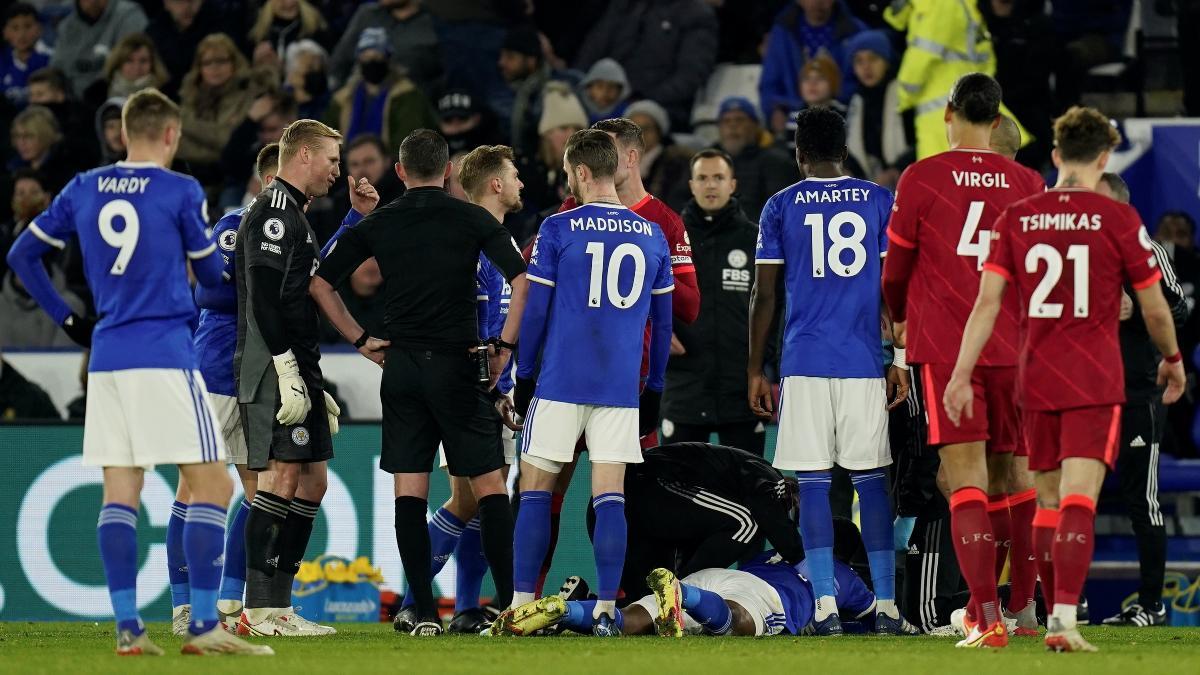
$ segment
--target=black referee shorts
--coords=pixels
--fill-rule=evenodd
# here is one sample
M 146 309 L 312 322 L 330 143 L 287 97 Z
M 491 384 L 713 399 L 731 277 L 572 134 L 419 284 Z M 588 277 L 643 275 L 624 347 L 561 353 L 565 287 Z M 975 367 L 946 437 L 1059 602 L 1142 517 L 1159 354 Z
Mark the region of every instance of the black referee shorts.
M 310 463 L 330 460 L 334 456 L 332 440 L 327 417 L 322 379 L 302 372 L 312 406 L 305 419 L 294 425 L 281 425 L 276 418 L 281 402 L 278 390 L 278 381 L 272 368 L 260 380 L 253 402 L 240 404 L 243 430 L 246 439 L 248 451 L 247 468 L 257 471 L 266 470 L 270 460 L 298 463 Z
M 444 446 L 449 473 L 454 476 L 474 477 L 505 467 L 500 435 L 500 419 L 486 385 L 478 384 L 475 360 L 464 350 L 459 354 L 397 348 L 388 349 L 381 386 L 383 422 L 380 468 L 388 473 L 428 473 L 433 470 L 439 443 Z

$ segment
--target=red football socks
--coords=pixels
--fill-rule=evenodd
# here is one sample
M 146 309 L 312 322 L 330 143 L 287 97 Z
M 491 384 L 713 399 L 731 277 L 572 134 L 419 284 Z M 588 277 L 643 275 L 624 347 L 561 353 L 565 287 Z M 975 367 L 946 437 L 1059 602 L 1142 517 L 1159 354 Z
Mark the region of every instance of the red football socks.
M 1055 532 L 1060 520 L 1060 514 L 1057 510 L 1038 507 L 1032 523 L 1033 529 L 1033 541 L 1036 559 L 1036 566 L 1041 582 L 1042 591 L 1047 611 L 1051 611 L 1055 602 L 1055 577 L 1052 553 L 1054 544 Z
M 994 572 L 994 577 L 998 582 L 1008 557 L 1011 544 L 1011 523 L 1008 494 L 988 495 L 987 511 L 995 541 Z
M 972 600 L 977 611 L 975 616 L 983 627 L 990 626 L 999 620 L 998 602 L 994 568 L 996 553 L 995 544 L 987 509 L 987 496 L 983 490 L 973 487 L 966 487 L 953 492 L 950 502 L 952 535 L 959 566 L 971 592 Z
M 1092 559 L 1094 547 L 1095 502 L 1087 496 L 1076 494 L 1063 496 L 1060 502 L 1060 518 L 1055 532 L 1052 552 L 1055 582 L 1054 600 L 1056 604 L 1077 605 Z
M 1011 524 L 1010 569 L 1010 594 L 1009 609 L 1015 612 L 1022 610 L 1033 600 L 1037 576 L 1037 570 L 1033 539 L 1033 520 L 1037 509 L 1035 489 L 1030 489 L 1009 497 L 1009 508 Z

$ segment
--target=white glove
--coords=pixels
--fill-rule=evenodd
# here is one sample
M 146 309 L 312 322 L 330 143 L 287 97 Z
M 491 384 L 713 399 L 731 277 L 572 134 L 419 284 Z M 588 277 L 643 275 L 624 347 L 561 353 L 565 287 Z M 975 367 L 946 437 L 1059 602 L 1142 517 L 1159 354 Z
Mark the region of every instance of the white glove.
M 298 362 L 290 349 L 282 354 L 273 356 L 274 363 L 278 379 L 278 386 L 281 402 L 281 406 L 276 416 L 277 421 L 284 425 L 291 425 L 296 424 L 304 420 L 311 408 L 311 402 L 309 398 L 307 388 L 299 373 Z
M 325 407 L 329 429 L 331 436 L 337 434 L 339 429 L 338 417 L 342 411 L 328 391 L 324 392 Z

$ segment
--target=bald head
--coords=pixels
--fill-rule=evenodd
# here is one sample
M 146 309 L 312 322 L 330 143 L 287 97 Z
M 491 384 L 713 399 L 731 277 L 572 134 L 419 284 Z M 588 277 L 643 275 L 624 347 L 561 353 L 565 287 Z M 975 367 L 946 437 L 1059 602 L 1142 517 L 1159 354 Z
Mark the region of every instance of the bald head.
M 1102 175 L 1100 180 L 1096 187 L 1096 191 L 1116 201 L 1127 204 L 1130 203 L 1131 197 L 1129 187 L 1122 177 L 1115 173 L 1107 172 Z
M 994 151 L 1011 159 L 1015 157 L 1021 145 L 1021 136 L 1019 128 L 1015 122 L 1007 116 L 1001 115 L 997 126 L 992 129 L 990 139 L 990 148 Z

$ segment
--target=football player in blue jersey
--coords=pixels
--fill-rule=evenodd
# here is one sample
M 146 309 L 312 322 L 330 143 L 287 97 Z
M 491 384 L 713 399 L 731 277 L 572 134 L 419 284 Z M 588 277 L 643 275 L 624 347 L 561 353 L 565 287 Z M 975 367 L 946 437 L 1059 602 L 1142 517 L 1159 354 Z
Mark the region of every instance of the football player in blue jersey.
M 900 349 L 886 379 L 881 357 L 881 262 L 887 247 L 886 227 L 893 201 L 891 193 L 876 184 L 846 176 L 842 166 L 847 151 L 845 121 L 836 111 L 812 107 L 797 114 L 796 155 L 804 179 L 772 196 L 762 210 L 756 257 L 756 279 L 750 306 L 749 396 L 751 408 L 762 417 L 770 417 L 774 408 L 770 386 L 763 374 L 764 351 L 776 307 L 774 292 L 779 274 L 783 274 L 786 299 L 776 468 L 796 471 L 801 490 L 800 529 L 817 598 L 813 629 L 824 636 L 842 633 L 835 596 L 830 500 L 831 470 L 835 463 L 850 471 L 861 505 L 862 528 L 881 616 L 875 631 L 885 634 L 901 634 L 901 620 L 895 601 L 892 509 L 887 491 L 889 385 L 898 390 L 890 405 L 896 406 L 907 396 L 908 380 Z
M 551 490 L 563 465 L 573 460 L 576 441 L 585 436 L 592 465 L 592 501 L 596 514 L 594 542 L 599 598 L 593 612 L 596 635 L 618 635 L 615 606 L 626 548 L 623 484 L 625 464 L 642 462 L 639 437 L 655 427 L 658 420 L 639 415 L 641 347 L 648 317 L 652 323 L 650 369 L 644 388 L 653 395 L 661 395 L 671 336 L 671 261 L 668 245 L 660 227 L 622 206 L 613 182 L 619 156 L 609 134 L 595 129 L 576 132 L 567 143 L 563 160 L 570 190 L 582 206 L 549 217 L 542 223 L 531 257 L 528 278 L 532 282 L 524 312 L 514 405 L 525 419 L 522 443 L 521 501 L 514 535 L 514 607 L 535 599 L 539 571 L 547 550 L 550 531 Z
M 616 611 L 616 620 L 624 635 L 658 634 L 665 637 L 680 637 L 685 634 L 700 634 L 714 636 L 768 636 L 781 634 L 800 635 L 811 634 L 815 603 L 813 587 L 806 577 L 809 568 L 805 561 L 792 567 L 773 551 L 768 551 L 739 569 L 710 568 L 697 571 L 681 579 L 665 568 L 654 569 L 645 580 L 652 593 Z M 498 630 L 499 634 L 526 635 L 553 626 L 587 634 L 591 628 L 591 613 L 595 600 L 565 601 L 557 594 L 519 607 L 502 616 L 507 621 Z M 836 598 L 842 610 L 869 625 L 877 606 L 876 598 L 850 566 L 839 560 L 834 563 Z M 906 634 L 916 634 L 916 629 L 905 623 Z
M 482 582 L 488 568 L 482 545 L 477 502 L 466 477 L 450 476 L 451 496 L 430 518 L 428 529 L 431 543 L 432 573 L 437 575 L 453 554 L 456 570 L 455 613 L 447 632 L 477 634 L 491 619 L 479 606 Z M 520 193 L 524 186 L 519 178 L 511 148 L 501 145 L 485 146 L 475 149 L 463 157 L 458 167 L 458 177 L 468 201 L 484 208 L 502 224 L 506 214 L 520 211 L 523 206 Z M 476 274 L 479 317 L 479 336 L 482 341 L 493 341 L 499 338 L 508 313 L 512 289 L 501 272 L 485 255 L 481 253 Z M 513 420 L 511 362 L 503 366 L 493 394 L 505 425 L 500 430 L 505 462 L 509 467 L 515 462 L 515 431 L 520 428 Z M 410 633 L 418 621 L 413 595 L 407 593 L 392 626 L 399 632 Z M 443 450 L 439 450 L 441 468 L 449 467 Z M 508 477 L 508 466 L 503 474 Z
M 221 282 L 214 285 L 198 284 L 195 293 L 201 312 L 194 338 L 202 373 L 209 390 L 209 397 L 226 443 L 229 463 L 236 467 L 243 487 L 244 497 L 228 529 L 218 605 L 221 619 L 227 628 L 235 628 L 242 611 L 246 577 L 245 524 L 257 488 L 258 473 L 247 469 L 248 452 L 238 407 L 232 357 L 237 343 L 237 299 L 235 254 L 237 230 L 247 206 L 229 212 L 218 221 L 212 233 L 225 264 Z M 186 513 L 188 498 L 186 482 L 181 480 L 172 517 L 168 524 L 168 562 L 174 610 L 174 629 L 186 628 L 185 618 L 191 610 L 187 602 L 188 581 L 186 565 L 181 572 L 176 560 L 182 560 L 172 548 L 172 528 L 180 512 Z M 364 178 L 356 182 L 351 175 L 349 192 L 352 206 L 342 221 L 342 228 L 326 245 L 325 251 L 345 228 L 353 226 L 375 207 L 379 198 L 374 188 Z M 264 187 L 274 180 L 279 161 L 279 143 L 269 143 L 257 154 L 256 173 Z M 299 635 L 315 634 L 306 621 L 286 622 Z M 336 432 L 338 411 L 334 403 L 329 410 L 331 431 Z
M 224 467 L 226 449 L 198 365 L 189 325 L 195 309 L 187 273 L 187 261 L 199 280 L 212 285 L 221 280 L 222 260 L 208 234 L 204 192 L 194 178 L 168 171 L 182 133 L 179 107 L 154 88 L 133 93 L 122 109 L 122 132 L 129 159 L 77 175 L 15 242 L 7 259 L 33 297 L 80 345 L 91 346 L 82 463 L 104 469 L 104 503 L 99 516 L 98 542 L 117 625 L 117 654 L 158 655 L 164 652 L 148 639 L 135 596 L 138 565 L 137 520 L 144 469 L 157 464 L 175 464 L 193 491 L 181 539 L 190 578 L 191 618 L 182 652 L 192 654 L 238 653 L 272 654 L 271 648 L 250 644 L 222 631 L 216 608 L 226 516 L 233 485 Z M 43 256 L 77 238 L 100 319 L 95 325 L 73 314 L 53 288 L 42 264 Z

